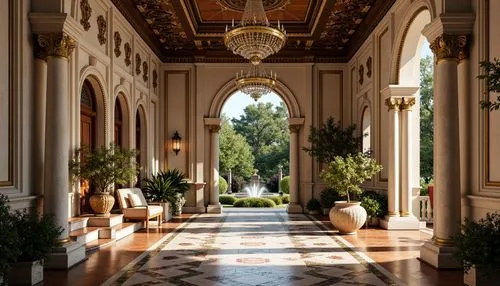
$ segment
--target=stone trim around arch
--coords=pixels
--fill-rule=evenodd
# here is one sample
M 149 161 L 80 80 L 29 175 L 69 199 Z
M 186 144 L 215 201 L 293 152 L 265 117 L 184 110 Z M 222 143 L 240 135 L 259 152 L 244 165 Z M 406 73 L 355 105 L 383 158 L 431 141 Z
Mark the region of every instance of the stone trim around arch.
M 219 118 L 224 104 L 229 97 L 235 93 L 238 89 L 233 79 L 224 84 L 219 90 L 213 99 L 210 108 L 208 117 L 213 118 Z M 277 85 L 275 91 L 282 99 L 285 103 L 288 110 L 289 118 L 301 118 L 300 107 L 296 98 L 292 91 L 283 83 L 277 80 Z

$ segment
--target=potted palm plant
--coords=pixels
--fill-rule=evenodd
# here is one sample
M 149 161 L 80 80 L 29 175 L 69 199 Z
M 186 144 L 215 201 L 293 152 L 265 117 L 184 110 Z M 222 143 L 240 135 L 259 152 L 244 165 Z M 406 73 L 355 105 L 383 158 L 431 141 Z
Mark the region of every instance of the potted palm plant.
M 329 187 L 334 188 L 342 195 L 347 196 L 347 201 L 337 201 L 329 214 L 331 222 L 342 234 L 354 234 L 366 221 L 367 214 L 364 208 L 360 206 L 360 202 L 350 200 L 351 196 L 355 194 L 360 194 L 364 191 L 359 187 L 363 182 L 382 170 L 382 166 L 373 159 L 363 153 L 358 153 L 355 155 L 347 155 L 346 157 L 336 156 L 333 161 L 328 164 L 327 168 L 320 173 L 320 177 Z
M 155 175 L 153 175 L 151 179 L 144 179 L 145 186 L 144 191 L 145 198 L 150 201 L 160 203 L 164 206 L 164 212 L 171 209 L 171 213 L 174 215 L 180 215 L 184 201 L 184 193 L 189 190 L 189 185 L 186 177 L 184 173 L 177 169 L 172 169 L 165 172 L 160 172 Z M 165 218 L 169 217 L 169 213 L 166 214 Z
M 89 181 L 95 190 L 91 196 L 89 202 L 92 209 L 97 216 L 108 216 L 113 206 L 115 201 L 112 188 L 114 184 L 127 184 L 137 176 L 139 168 L 135 160 L 136 156 L 135 150 L 126 150 L 112 144 L 91 150 L 86 147 L 79 148 L 75 150 L 74 158 L 70 162 L 70 171 L 76 179 Z

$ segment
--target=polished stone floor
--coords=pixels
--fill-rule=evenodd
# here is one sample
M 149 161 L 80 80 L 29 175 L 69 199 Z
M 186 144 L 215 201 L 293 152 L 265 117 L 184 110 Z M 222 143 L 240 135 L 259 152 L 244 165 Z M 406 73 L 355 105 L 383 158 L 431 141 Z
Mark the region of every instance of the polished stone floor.
M 282 209 L 226 209 L 222 215 L 209 214 L 186 216 L 181 220 L 165 224 L 158 234 L 155 229 L 148 233 L 140 232 L 122 240 L 112 246 L 89 255 L 89 260 L 68 271 L 45 271 L 45 285 L 240 285 L 448 285 L 462 285 L 461 271 L 437 271 L 417 260 L 419 247 L 430 235 L 420 231 L 388 231 L 377 229 L 361 229 L 357 235 L 338 236 L 324 217 L 313 217 L 299 214 L 289 215 Z

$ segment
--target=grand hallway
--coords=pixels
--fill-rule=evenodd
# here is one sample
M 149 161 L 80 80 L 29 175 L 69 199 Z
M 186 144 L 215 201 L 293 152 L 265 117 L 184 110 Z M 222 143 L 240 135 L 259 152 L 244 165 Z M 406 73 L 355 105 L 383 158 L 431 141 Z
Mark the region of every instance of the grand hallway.
M 420 231 L 388 231 L 377 229 L 363 229 L 355 236 L 338 236 L 327 222 L 302 214 L 287 214 L 284 210 L 270 209 L 226 209 L 222 215 L 214 214 L 193 215 L 181 222 L 164 224 L 160 234 L 151 229 L 151 233 L 139 232 L 109 247 L 90 254 L 89 259 L 66 273 L 46 270 L 44 285 L 97 285 L 289 285 L 447 285 L 451 283 L 461 286 L 462 276 L 460 271 L 438 272 L 417 260 L 419 247 L 430 235 Z

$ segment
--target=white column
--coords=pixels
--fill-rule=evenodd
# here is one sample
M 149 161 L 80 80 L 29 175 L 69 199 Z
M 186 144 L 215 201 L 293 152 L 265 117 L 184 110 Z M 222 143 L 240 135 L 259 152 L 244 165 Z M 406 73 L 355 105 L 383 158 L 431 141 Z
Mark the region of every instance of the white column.
M 412 111 L 412 107 L 415 103 L 415 97 L 403 97 L 400 107 L 401 113 L 401 210 L 400 215 L 403 217 L 409 217 L 413 216 L 412 209 L 412 203 L 413 181 L 411 177 L 413 163 L 411 159 L 412 145 L 412 135 L 413 131 L 412 129 L 413 125 L 411 121 L 411 117 L 409 113 Z
M 228 178 L 228 193 L 231 194 L 232 192 L 232 171 L 233 170 L 229 169 Z
M 45 152 L 45 139 L 46 107 L 47 83 L 47 63 L 45 59 L 45 55 L 37 55 L 35 59 L 35 80 L 34 101 L 33 105 L 35 121 L 34 119 L 33 150 L 33 164 L 35 180 L 34 184 L 37 194 L 43 195 L 44 191 L 44 174 Z
M 460 158 L 459 142 L 460 138 L 459 133 L 458 80 L 457 73 L 458 57 L 467 42 L 465 36 L 443 34 L 432 41 L 431 48 L 436 56 L 437 64 L 435 68 L 436 78 L 434 97 L 434 174 L 435 178 L 434 207 L 434 236 L 432 241 L 426 242 L 421 249 L 420 258 L 437 268 L 460 268 L 459 263 L 453 259 L 454 246 L 450 236 L 458 232 L 461 219 Z
M 388 191 L 388 216 L 393 217 L 399 216 L 400 212 L 400 208 L 399 204 L 400 200 L 399 196 L 400 192 L 400 154 L 399 150 L 400 144 L 400 131 L 399 106 L 401 102 L 400 98 L 391 97 L 386 100 L 386 104 L 389 108 L 390 125 L 389 146 L 389 158 Z
M 210 193 L 209 204 L 207 207 L 207 213 L 222 213 L 222 207 L 219 201 L 219 138 L 220 124 L 216 125 L 209 125 L 210 135 L 210 146 L 211 151 L 210 158 Z
M 293 125 L 289 125 L 290 135 L 290 161 L 289 165 L 290 173 L 290 184 L 289 188 L 290 196 L 290 202 L 287 208 L 287 213 L 302 213 L 304 208 L 300 205 L 299 188 L 299 176 L 298 147 L 298 133 L 300 129 L 300 125 Z

